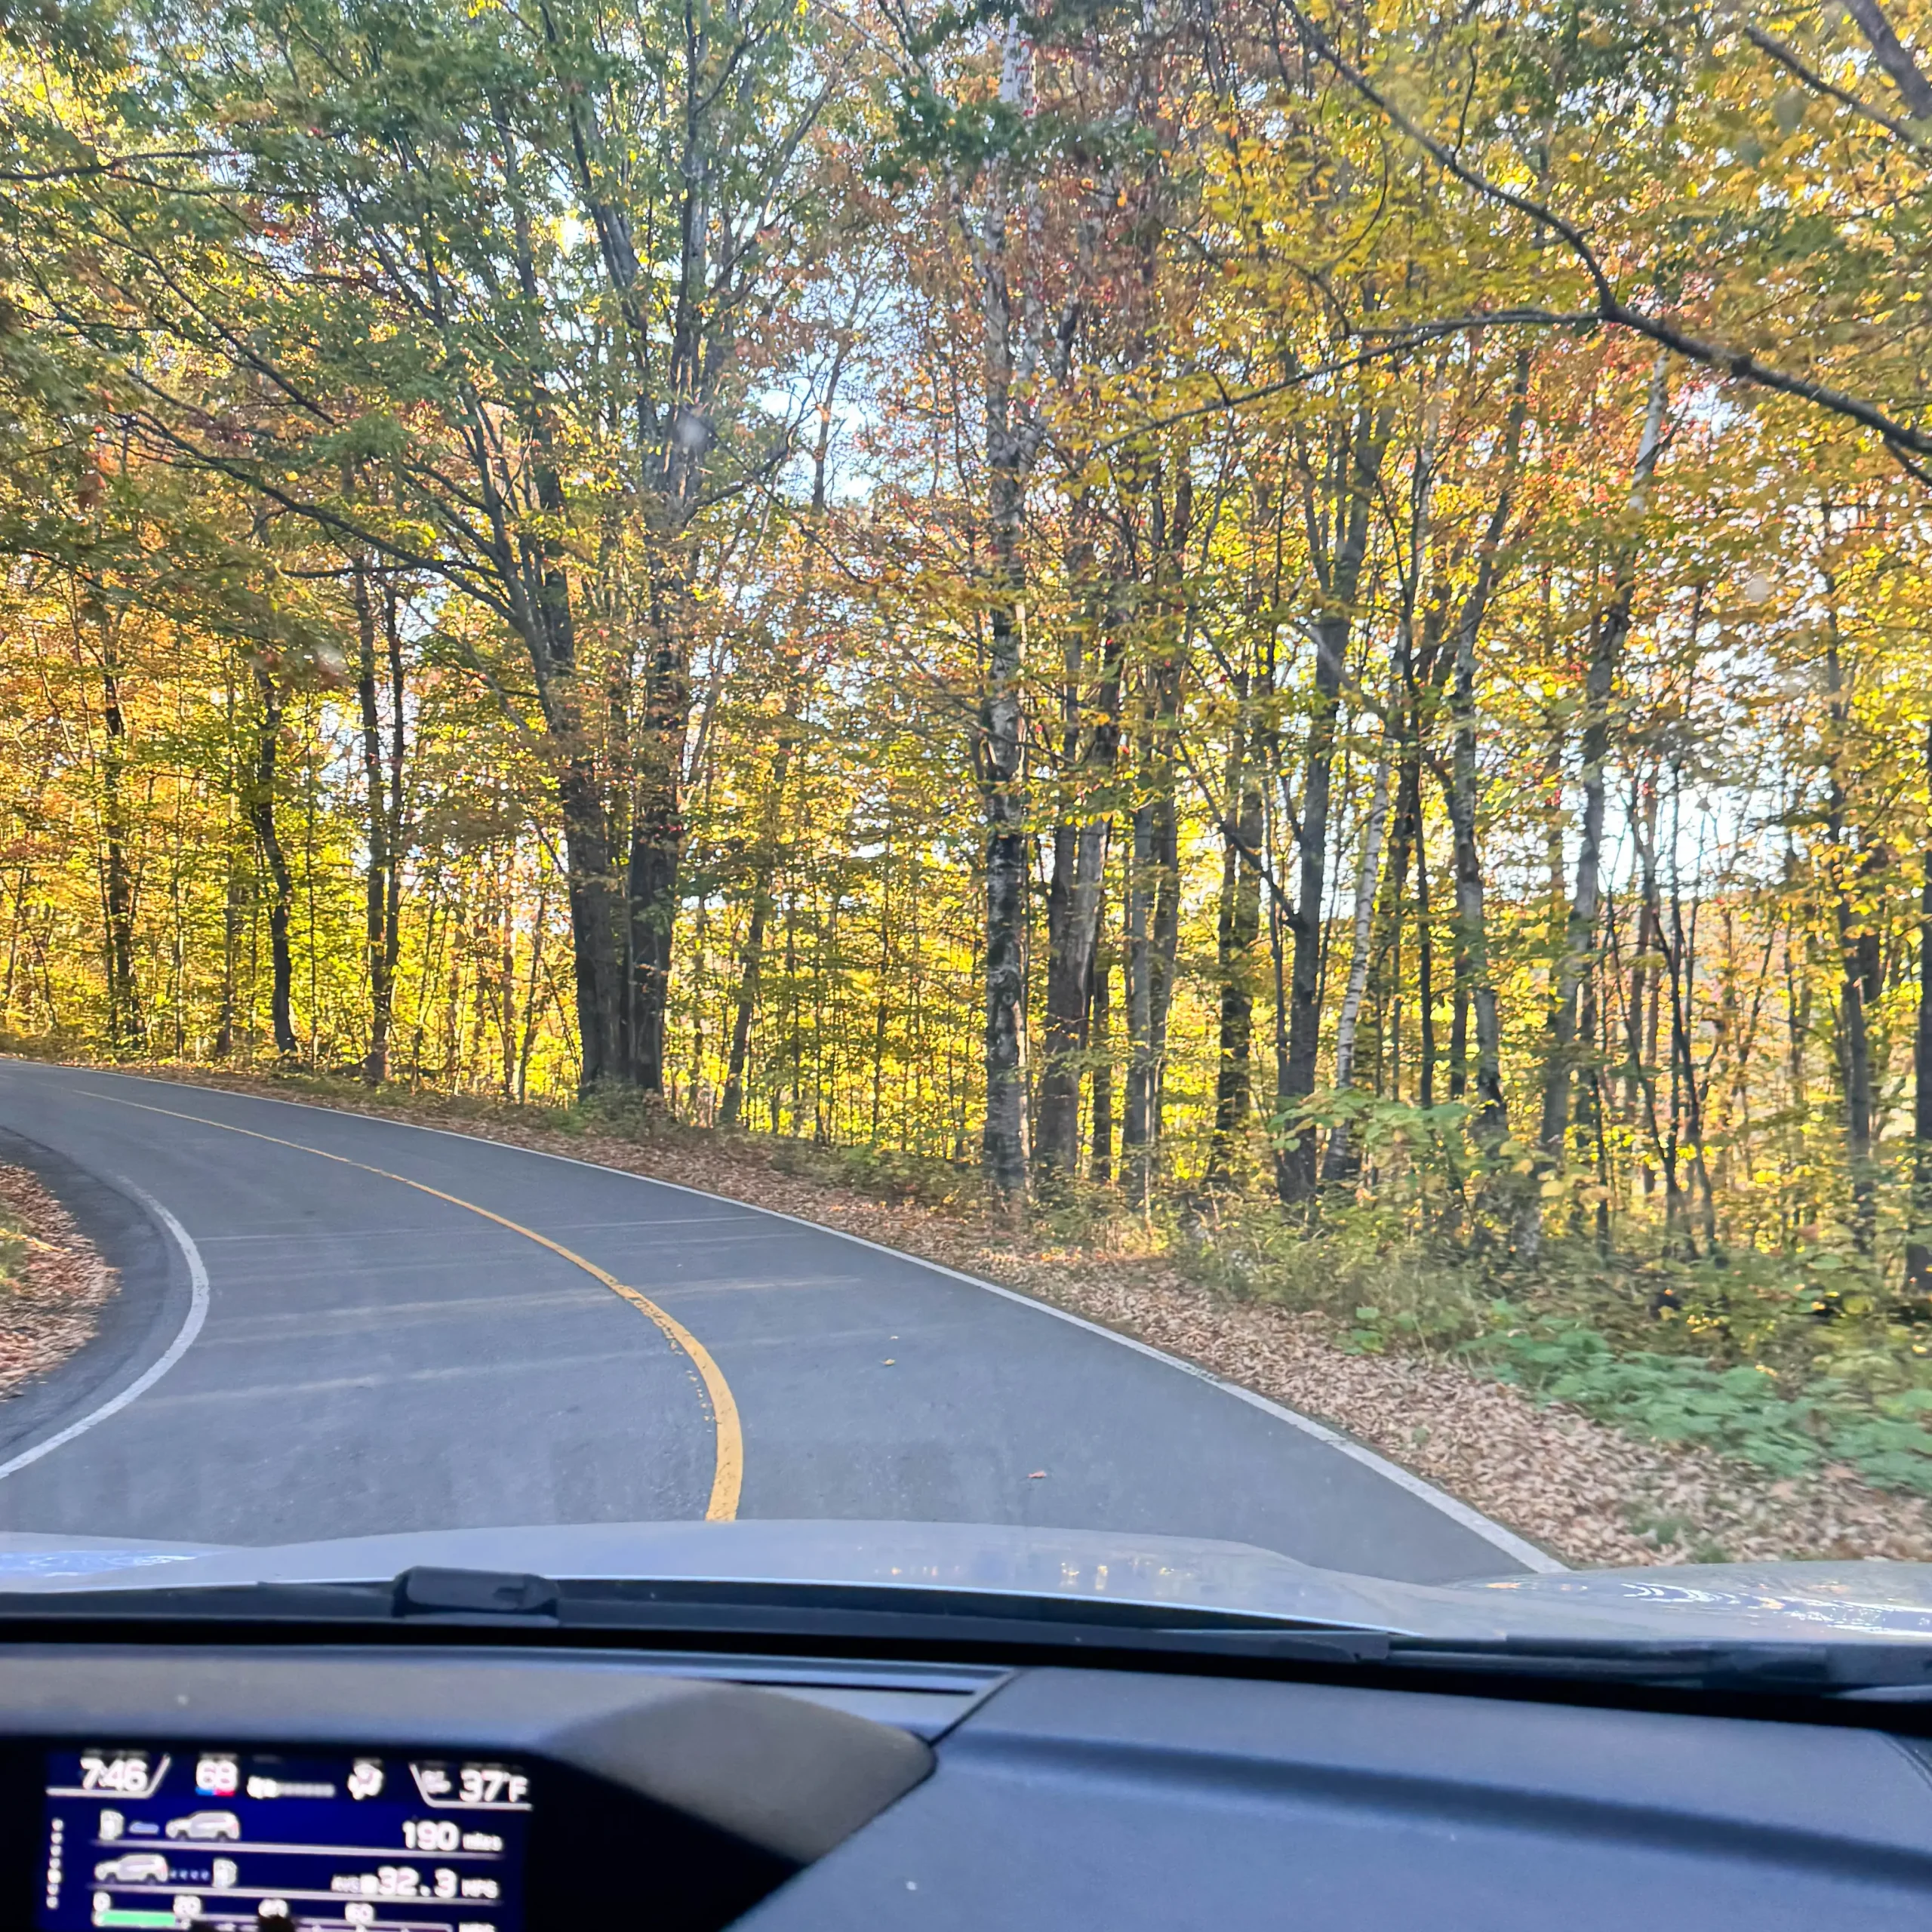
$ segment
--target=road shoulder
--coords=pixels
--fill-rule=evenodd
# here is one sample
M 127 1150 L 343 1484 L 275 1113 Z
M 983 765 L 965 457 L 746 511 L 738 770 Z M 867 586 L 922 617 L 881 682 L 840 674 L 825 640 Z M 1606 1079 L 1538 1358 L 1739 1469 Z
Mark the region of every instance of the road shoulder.
M 72 1423 L 133 1381 L 164 1353 L 181 1327 L 190 1304 L 191 1287 L 178 1264 L 176 1246 L 142 1204 L 106 1177 L 94 1174 L 53 1148 L 10 1131 L 0 1129 L 0 1162 L 27 1170 L 68 1213 L 78 1234 L 115 1275 L 115 1289 L 100 1302 L 94 1332 L 81 1346 L 45 1372 L 32 1374 L 0 1400 L 0 1463 Z

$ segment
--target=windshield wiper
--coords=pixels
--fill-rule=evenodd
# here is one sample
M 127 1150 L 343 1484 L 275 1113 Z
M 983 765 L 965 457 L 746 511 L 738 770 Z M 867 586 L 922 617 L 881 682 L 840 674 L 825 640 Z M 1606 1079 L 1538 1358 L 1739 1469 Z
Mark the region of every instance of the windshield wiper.
M 1514 1636 L 1477 1642 L 1407 1637 L 1392 1639 L 1387 1660 L 1390 1664 L 1454 1672 L 1478 1672 L 1671 1688 L 1806 1691 L 1827 1694 L 1850 1690 L 1932 1685 L 1932 1642 L 1857 1638 L 1820 1641 L 1534 1638 Z
M 1932 1641 L 1854 1638 L 1810 1641 L 1514 1635 L 1443 1639 L 1347 1624 L 1151 1604 L 927 1586 L 635 1579 L 558 1580 L 532 1574 L 420 1567 L 383 1582 L 176 1585 L 0 1595 L 0 1625 L 236 1623 L 269 1629 L 339 1625 L 635 1635 L 663 1644 L 704 1644 L 728 1638 L 768 1644 L 990 1647 L 1007 1655 L 1024 1651 L 1161 1654 L 1361 1670 L 1487 1675 L 1650 1688 L 1887 1696 L 1932 1690 Z
M 0 1632 L 10 1623 L 195 1623 L 231 1620 L 255 1626 L 401 1624 L 412 1628 L 627 1633 L 660 1639 L 759 1638 L 811 1642 L 967 1644 L 1218 1654 L 1254 1659 L 1339 1664 L 1377 1663 L 1389 1654 L 1389 1634 L 1358 1626 L 1141 1603 L 920 1586 L 636 1580 L 557 1580 L 531 1574 L 417 1567 L 389 1582 L 174 1585 L 0 1595 Z

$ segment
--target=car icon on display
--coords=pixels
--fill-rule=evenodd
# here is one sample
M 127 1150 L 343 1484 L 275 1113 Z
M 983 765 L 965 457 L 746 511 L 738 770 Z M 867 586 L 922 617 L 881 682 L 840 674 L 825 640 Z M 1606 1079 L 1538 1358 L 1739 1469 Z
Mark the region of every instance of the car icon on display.
M 194 1841 L 236 1841 L 241 1838 L 240 1823 L 235 1814 L 229 1811 L 200 1810 L 170 1820 L 165 1830 L 169 1839 L 186 1839 Z
M 97 1864 L 94 1875 L 97 1883 L 129 1884 L 167 1883 L 171 1875 L 168 1858 L 157 1852 L 128 1853 Z

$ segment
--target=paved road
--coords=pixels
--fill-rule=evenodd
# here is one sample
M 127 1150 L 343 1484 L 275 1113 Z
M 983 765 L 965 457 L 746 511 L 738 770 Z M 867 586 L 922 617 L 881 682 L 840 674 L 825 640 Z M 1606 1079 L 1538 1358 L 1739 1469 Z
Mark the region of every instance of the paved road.
M 455 1135 L 180 1084 L 8 1060 L 0 1063 L 0 1156 L 38 1164 L 122 1266 L 126 1285 L 98 1342 L 43 1386 L 0 1410 L 0 1466 L 14 1463 L 176 1355 L 161 1375 L 116 1411 L 0 1478 L 0 1529 L 254 1543 L 428 1527 L 705 1516 L 991 1521 L 1229 1537 L 1325 1566 L 1425 1581 L 1521 1567 L 1477 1519 L 1270 1411 L 1085 1324 L 866 1244 L 703 1194 Z

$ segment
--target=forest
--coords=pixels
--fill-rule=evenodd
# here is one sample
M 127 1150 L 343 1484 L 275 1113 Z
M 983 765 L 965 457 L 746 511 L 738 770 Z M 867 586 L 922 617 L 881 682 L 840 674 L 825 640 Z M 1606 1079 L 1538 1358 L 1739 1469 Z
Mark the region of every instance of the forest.
M 307 1073 L 809 1143 L 1066 1229 L 1113 1222 L 1187 1247 L 1214 1278 L 1332 1305 L 1366 1349 L 1505 1338 L 1517 1374 L 1781 1469 L 1834 1454 L 1883 1483 L 1932 1488 L 1932 5 L 1881 0 L 1044 0 L 1040 11 L 921 0 L 5 0 L 0 28 L 0 1038 L 11 1051 Z

